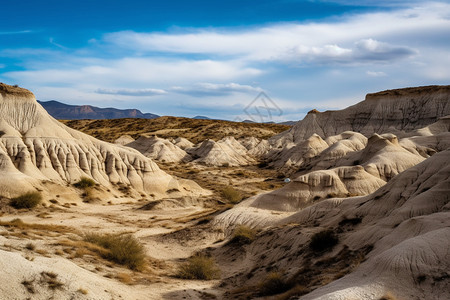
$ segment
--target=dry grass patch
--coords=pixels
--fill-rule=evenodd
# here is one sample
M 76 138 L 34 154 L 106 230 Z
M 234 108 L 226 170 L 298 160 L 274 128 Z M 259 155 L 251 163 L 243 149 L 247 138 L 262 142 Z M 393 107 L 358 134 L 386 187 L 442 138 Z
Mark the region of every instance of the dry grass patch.
M 42 197 L 40 193 L 38 192 L 28 192 L 16 198 L 12 198 L 10 202 L 10 205 L 17 209 L 26 208 L 30 209 L 36 207 L 42 201 Z
M 76 291 L 84 295 L 87 295 L 88 294 L 88 290 L 81 288 L 80 288 Z
M 239 203 L 242 199 L 242 193 L 232 187 L 228 186 L 229 187 L 225 187 L 221 192 L 222 197 L 230 202 L 234 204 Z
M 332 230 L 323 230 L 313 235 L 311 238 L 309 246 L 313 251 L 320 252 L 331 250 L 338 242 L 338 238 Z
M 245 225 L 239 225 L 235 228 L 232 239 L 231 238 L 230 243 L 243 244 L 248 244 L 252 242 L 253 242 L 256 236 L 256 230 L 249 227 Z
M 145 264 L 145 258 L 146 258 L 144 246 L 136 238 L 130 234 L 103 234 L 91 233 L 84 236 L 84 241 L 90 243 L 100 246 L 107 250 L 107 251 L 101 254 L 105 258 L 112 261 L 126 266 L 133 270 L 142 270 Z
M 30 242 L 26 244 L 25 247 L 27 249 L 31 251 L 35 250 L 36 246 L 32 243 Z
M 293 285 L 292 282 L 287 280 L 284 275 L 279 272 L 270 272 L 266 277 L 259 285 L 259 294 L 262 296 L 267 296 L 279 294 L 287 291 L 292 288 Z
M 219 278 L 220 274 L 220 271 L 216 265 L 214 259 L 210 257 L 207 257 L 203 255 L 197 255 L 188 259 L 188 261 L 182 265 L 181 265 L 177 274 L 177 277 L 184 279 L 210 280 Z
M 133 283 L 133 280 L 130 274 L 123 272 L 116 274 L 116 278 L 121 282 L 125 284 L 130 285 Z
M 95 181 L 93 179 L 86 177 L 81 177 L 79 181 L 73 185 L 78 188 L 83 189 L 89 188 L 95 186 Z
M 106 256 L 108 254 L 108 250 L 98 245 L 88 242 L 80 240 L 75 241 L 69 240 L 61 240 L 56 245 L 64 246 L 63 251 L 64 252 L 71 255 L 71 258 L 78 258 L 82 257 L 86 255 L 96 256 L 98 255 L 102 257 Z
M 396 298 L 391 292 L 388 292 L 378 300 L 397 300 L 397 296 Z
M 14 219 L 10 221 L 0 221 L 0 225 L 9 228 L 16 228 L 22 230 L 26 230 L 28 234 L 31 231 L 33 231 L 40 233 L 40 235 L 51 235 L 51 233 L 61 233 L 59 234 L 67 233 L 71 233 L 75 231 L 71 228 L 66 226 L 47 224 L 26 223 L 19 219 Z
M 41 278 L 40 282 L 43 283 L 47 284 L 48 288 L 52 289 L 53 290 L 62 288 L 64 284 L 58 279 L 58 275 L 56 273 L 52 272 L 48 272 L 44 271 L 45 272 L 41 272 Z

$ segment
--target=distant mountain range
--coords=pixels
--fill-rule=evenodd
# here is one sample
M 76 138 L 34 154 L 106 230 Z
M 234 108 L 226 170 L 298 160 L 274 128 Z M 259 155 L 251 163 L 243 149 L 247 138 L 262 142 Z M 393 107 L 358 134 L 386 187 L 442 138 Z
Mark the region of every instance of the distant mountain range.
M 105 119 L 134 118 L 153 119 L 160 117 L 159 115 L 148 113 L 143 113 L 137 109 L 101 108 L 89 105 L 69 105 L 54 100 L 48 101 L 39 101 L 38 101 L 50 115 L 56 119 L 63 120 L 69 120 L 92 119 L 94 120 Z M 264 122 L 270 124 L 278 124 L 292 126 L 297 122 L 291 121 L 278 123 L 270 122 Z M 208 120 L 215 120 L 205 116 L 198 115 L 191 119 Z M 243 123 L 255 123 L 253 120 L 244 120 Z
M 101 108 L 89 105 L 70 105 L 59 102 L 54 100 L 52 101 L 38 101 L 47 111 L 50 115 L 57 119 L 67 120 L 88 119 L 106 119 L 129 118 L 135 118 L 152 119 L 160 117 L 156 114 L 148 113 L 143 113 L 139 110 L 135 109 L 127 109 L 105 108 Z

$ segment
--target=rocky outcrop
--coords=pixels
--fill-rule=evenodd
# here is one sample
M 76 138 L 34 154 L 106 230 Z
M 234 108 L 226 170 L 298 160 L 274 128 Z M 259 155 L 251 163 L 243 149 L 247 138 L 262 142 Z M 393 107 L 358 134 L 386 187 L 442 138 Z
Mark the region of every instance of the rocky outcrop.
M 177 146 L 183 150 L 194 147 L 194 143 L 191 142 L 187 139 L 182 137 L 178 137 L 175 139 L 171 140 L 172 143 Z
M 338 134 L 345 131 L 353 131 L 361 133 L 368 137 L 375 133 L 389 133 L 399 134 L 424 127 L 438 120 L 439 118 L 450 114 L 450 86 L 428 86 L 421 87 L 390 90 L 367 95 L 365 100 L 357 104 L 342 110 L 310 113 L 289 130 L 270 139 L 271 143 L 275 145 L 282 144 L 288 141 L 297 143 L 306 139 L 313 134 L 317 134 L 323 138 L 329 136 Z
M 151 159 L 163 162 L 186 162 L 192 159 L 186 152 L 171 142 L 165 139 L 154 136 L 140 136 L 138 139 L 126 145 L 127 146 L 135 149 Z
M 194 159 L 194 163 L 198 163 L 213 166 L 231 166 L 248 165 L 255 162 L 252 158 L 248 156 L 247 149 L 243 146 L 233 137 L 227 137 L 217 142 L 210 140 L 206 140 L 197 148 L 192 148 L 188 151 Z
M 135 141 L 136 140 L 129 135 L 123 135 L 114 141 L 114 144 L 122 145 L 126 145 Z
M 100 184 L 111 188 L 115 184 L 125 184 L 139 192 L 153 194 L 157 197 L 163 197 L 167 190 L 176 189 L 184 193 L 202 193 L 203 191 L 198 185 L 192 182 L 180 182 L 160 169 L 154 162 L 135 150 L 106 143 L 67 127 L 51 117 L 37 101 L 30 91 L 20 88 L 0 84 L 0 193 L 4 196 L 13 196 L 33 186 L 37 186 L 43 181 L 49 181 L 64 185 L 76 182 L 83 176 L 90 177 Z
M 226 229 L 235 224 L 248 224 L 252 226 L 266 227 L 246 249 L 245 255 L 237 256 L 231 247 L 216 248 L 212 254 L 216 257 L 222 255 L 221 266 L 228 265 L 231 257 L 236 258 L 235 264 L 243 267 L 228 273 L 224 285 L 238 283 L 254 288 L 248 290 L 247 298 L 256 298 L 260 282 L 275 270 L 288 282 L 306 286 L 307 289 L 292 289 L 292 299 L 313 299 L 328 300 L 351 299 L 449 299 L 450 291 L 448 250 L 450 246 L 450 220 L 449 216 L 450 168 L 447 162 L 450 156 L 450 149 L 432 156 L 423 162 L 401 173 L 384 186 L 367 196 L 344 199 L 328 199 L 311 205 L 287 217 L 283 214 L 275 214 L 249 206 L 249 199 L 216 217 L 214 223 Z M 332 229 L 338 244 L 325 251 L 314 250 L 309 246 L 316 233 Z M 321 240 L 325 243 L 331 239 L 326 237 Z
M 328 198 L 339 198 L 351 196 L 367 195 L 375 191 L 386 183 L 383 180 L 366 172 L 362 166 L 353 166 L 351 167 L 340 167 L 332 170 L 314 171 L 293 179 L 291 183 L 280 189 L 256 197 L 250 207 L 281 211 L 297 211 L 318 201 Z

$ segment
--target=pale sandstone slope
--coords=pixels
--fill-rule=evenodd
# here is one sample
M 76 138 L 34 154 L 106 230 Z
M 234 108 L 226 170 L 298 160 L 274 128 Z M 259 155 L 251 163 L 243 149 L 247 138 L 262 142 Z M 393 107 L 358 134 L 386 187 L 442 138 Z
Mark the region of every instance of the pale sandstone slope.
M 134 141 L 125 145 L 137 150 L 147 157 L 157 161 L 166 162 L 176 162 L 189 161 L 193 158 L 183 150 L 171 142 L 165 139 L 154 136 L 145 136 L 143 135 Z
M 129 135 L 123 135 L 114 141 L 114 144 L 123 145 L 125 145 L 133 142 L 136 140 Z
M 367 95 L 365 100 L 357 104 L 342 110 L 321 112 L 313 111 L 289 130 L 269 139 L 273 144 L 280 145 L 292 142 L 297 143 L 306 139 L 313 134 L 317 134 L 323 138 L 329 136 L 338 134 L 345 131 L 354 131 L 370 137 L 374 133 L 384 133 L 389 132 L 395 134 L 414 130 L 428 125 L 438 120 L 439 118 L 450 114 L 450 86 L 427 86 L 421 87 L 390 90 Z
M 284 275 L 286 279 L 316 290 L 298 299 L 342 300 L 347 299 L 380 299 L 384 296 L 390 294 L 396 299 L 450 299 L 450 264 L 448 248 L 450 250 L 450 178 L 450 149 L 435 155 L 401 173 L 375 192 L 367 196 L 350 198 L 328 199 L 314 204 L 286 218 L 264 216 L 272 219 L 271 226 L 259 234 L 254 242 L 245 247 L 245 255 L 238 255 L 233 264 L 236 268 L 228 270 L 226 282 L 230 285 L 236 284 L 249 287 L 249 291 L 258 290 L 261 280 L 274 270 Z M 326 229 L 332 229 L 338 237 L 339 242 L 332 250 L 324 252 L 315 252 L 309 248 L 310 238 L 316 233 Z M 234 249 L 227 246 L 214 250 L 221 264 L 229 264 Z
M 194 158 L 193 162 L 213 166 L 233 166 L 248 165 L 254 163 L 254 159 L 247 154 L 248 150 L 233 137 L 228 137 L 216 142 L 212 140 L 206 140 L 196 148 L 187 149 L 188 153 Z
M 177 137 L 177 138 L 172 140 L 171 142 L 175 145 L 184 150 L 188 149 L 186 148 L 190 148 L 194 147 L 194 143 L 190 142 L 188 139 L 181 137 Z
M 198 185 L 192 182 L 183 181 L 183 186 L 175 179 L 163 171 L 152 161 L 133 149 L 121 147 L 106 143 L 67 127 L 51 117 L 37 102 L 33 94 L 27 90 L 0 84 L 0 113 L 1 119 L 0 126 L 0 191 L 3 196 L 14 196 L 29 189 L 31 185 L 38 187 L 43 180 L 47 180 L 60 184 L 74 183 L 84 176 L 93 178 L 97 183 L 109 187 L 116 183 L 128 184 L 137 191 L 153 194 L 158 197 L 164 196 L 167 190 L 176 189 L 189 193 L 202 194 L 203 190 Z
M 449 196 L 450 188 L 450 167 L 447 163 L 450 157 L 450 150 L 446 150 L 407 170 L 395 178 L 384 187 L 369 196 L 340 202 L 332 201 L 320 203 L 287 219 L 286 222 L 295 222 L 310 223 L 315 216 L 315 222 L 320 222 L 321 226 L 338 227 L 339 218 L 357 216 L 362 217 L 362 223 L 354 230 L 342 236 L 342 243 L 354 249 L 373 244 L 375 249 L 368 255 L 368 260 L 352 273 L 302 298 L 307 299 L 342 299 L 343 296 L 376 299 L 388 291 L 403 299 L 449 299 L 450 291 L 448 248 L 450 248 Z M 324 214 L 326 205 L 329 212 Z

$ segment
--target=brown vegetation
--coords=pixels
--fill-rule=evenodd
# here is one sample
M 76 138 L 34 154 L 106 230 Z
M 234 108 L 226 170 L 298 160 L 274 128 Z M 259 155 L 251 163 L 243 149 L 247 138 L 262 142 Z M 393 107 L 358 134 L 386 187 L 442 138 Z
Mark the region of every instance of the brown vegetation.
M 202 255 L 197 255 L 190 258 L 187 262 L 180 266 L 177 277 L 184 279 L 188 279 L 209 280 L 216 279 L 219 277 L 220 271 L 217 267 L 213 259 L 213 258 Z
M 24 208 L 28 208 L 28 209 L 36 207 L 42 200 L 42 195 L 38 192 L 28 192 L 16 198 L 12 198 L 10 204 L 15 208 L 19 209 Z
M 136 139 L 140 134 L 156 134 L 160 137 L 165 138 L 171 138 L 184 137 L 194 143 L 202 142 L 206 139 L 212 139 L 216 141 L 228 136 L 232 136 L 238 138 L 245 136 L 253 136 L 259 138 L 267 138 L 290 128 L 291 126 L 275 124 L 251 123 L 245 123 L 217 120 L 195 119 L 165 116 L 154 119 L 124 119 L 102 120 L 80 120 L 60 121 L 68 126 L 81 131 L 102 140 L 113 142 L 122 135 L 129 135 Z
M 103 234 L 91 233 L 84 236 L 84 241 L 100 246 L 107 250 L 102 253 L 105 258 L 128 267 L 133 270 L 142 270 L 145 264 L 145 250 L 143 245 L 136 238 L 129 234 Z

